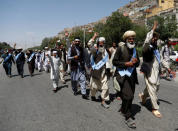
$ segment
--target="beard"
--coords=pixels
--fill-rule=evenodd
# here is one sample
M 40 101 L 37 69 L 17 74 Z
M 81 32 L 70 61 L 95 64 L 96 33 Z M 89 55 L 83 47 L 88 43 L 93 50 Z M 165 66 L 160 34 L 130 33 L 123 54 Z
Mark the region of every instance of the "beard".
M 153 42 L 155 43 L 151 43 L 151 45 L 154 47 L 152 48 L 157 48 L 157 42 Z
M 131 44 L 128 42 L 126 44 L 129 49 L 133 49 L 135 47 L 135 43 Z
M 99 47 L 98 49 L 99 53 L 102 53 L 103 54 L 105 50 L 105 48 L 103 47 Z

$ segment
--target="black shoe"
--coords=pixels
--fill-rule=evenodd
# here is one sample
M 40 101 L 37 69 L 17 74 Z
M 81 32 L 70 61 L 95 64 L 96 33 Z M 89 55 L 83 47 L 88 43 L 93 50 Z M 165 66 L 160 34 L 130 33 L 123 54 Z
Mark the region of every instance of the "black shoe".
M 53 91 L 55 94 L 57 92 L 57 88 L 54 88 Z
M 77 96 L 77 92 L 72 93 L 75 95 L 73 96 Z
M 21 74 L 21 78 L 24 78 L 23 74 L 22 76 Z
M 91 96 L 91 101 L 96 101 L 96 97 L 95 96 Z
M 86 94 L 81 96 L 83 97 L 81 98 L 88 100 L 89 100 L 87 95 Z

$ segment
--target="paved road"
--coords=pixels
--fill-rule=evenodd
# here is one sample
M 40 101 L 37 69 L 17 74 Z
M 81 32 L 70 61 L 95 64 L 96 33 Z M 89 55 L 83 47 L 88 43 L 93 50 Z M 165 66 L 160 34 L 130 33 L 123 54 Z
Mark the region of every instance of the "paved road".
M 1 64 L 0 69 L 0 131 L 120 131 L 127 131 L 131 130 L 124 123 L 123 118 L 118 111 L 120 107 L 121 101 L 116 100 L 112 101 L 108 110 L 102 108 L 98 102 L 94 102 L 81 99 L 81 95 L 73 96 L 69 79 L 66 85 L 61 84 L 61 88 L 55 95 L 52 91 L 52 84 L 49 78 L 49 74 L 36 72 L 34 77 L 30 77 L 28 74 L 27 67 L 25 67 L 25 78 L 21 79 L 18 75 L 11 78 L 7 78 Z M 149 110 L 149 106 L 144 107 L 140 105 L 138 97 L 138 93 L 144 88 L 143 76 L 139 75 L 139 81 L 140 83 L 137 87 L 133 104 L 133 110 L 135 115 L 137 127 L 136 131 L 173 131 L 178 129 L 178 81 L 169 82 L 161 79 L 161 85 L 159 93 L 160 110 L 163 115 L 162 119 L 155 118 Z M 114 92 L 112 88 L 112 83 L 109 84 L 111 93 Z M 13 66 L 13 74 L 16 75 L 16 70 Z M 147 104 L 149 105 L 149 100 Z

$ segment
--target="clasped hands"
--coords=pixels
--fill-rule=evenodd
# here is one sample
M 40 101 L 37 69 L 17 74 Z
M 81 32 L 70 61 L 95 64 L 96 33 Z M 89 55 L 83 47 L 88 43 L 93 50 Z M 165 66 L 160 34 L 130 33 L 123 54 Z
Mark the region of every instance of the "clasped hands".
M 136 58 L 132 58 L 132 60 L 128 62 L 125 62 L 125 66 L 129 67 L 133 67 L 135 63 L 136 64 L 138 61 L 138 59 Z

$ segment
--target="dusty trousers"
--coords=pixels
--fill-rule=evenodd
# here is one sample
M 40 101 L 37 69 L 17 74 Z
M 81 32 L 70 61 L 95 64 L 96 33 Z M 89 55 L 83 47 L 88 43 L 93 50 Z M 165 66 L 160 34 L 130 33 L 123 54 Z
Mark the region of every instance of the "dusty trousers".
M 122 105 L 120 110 L 124 115 L 126 119 L 130 118 L 132 114 L 131 110 L 133 98 L 134 98 L 135 86 L 135 84 L 130 78 L 126 76 L 125 80 L 123 82 L 120 86 L 121 86 L 121 93 Z

